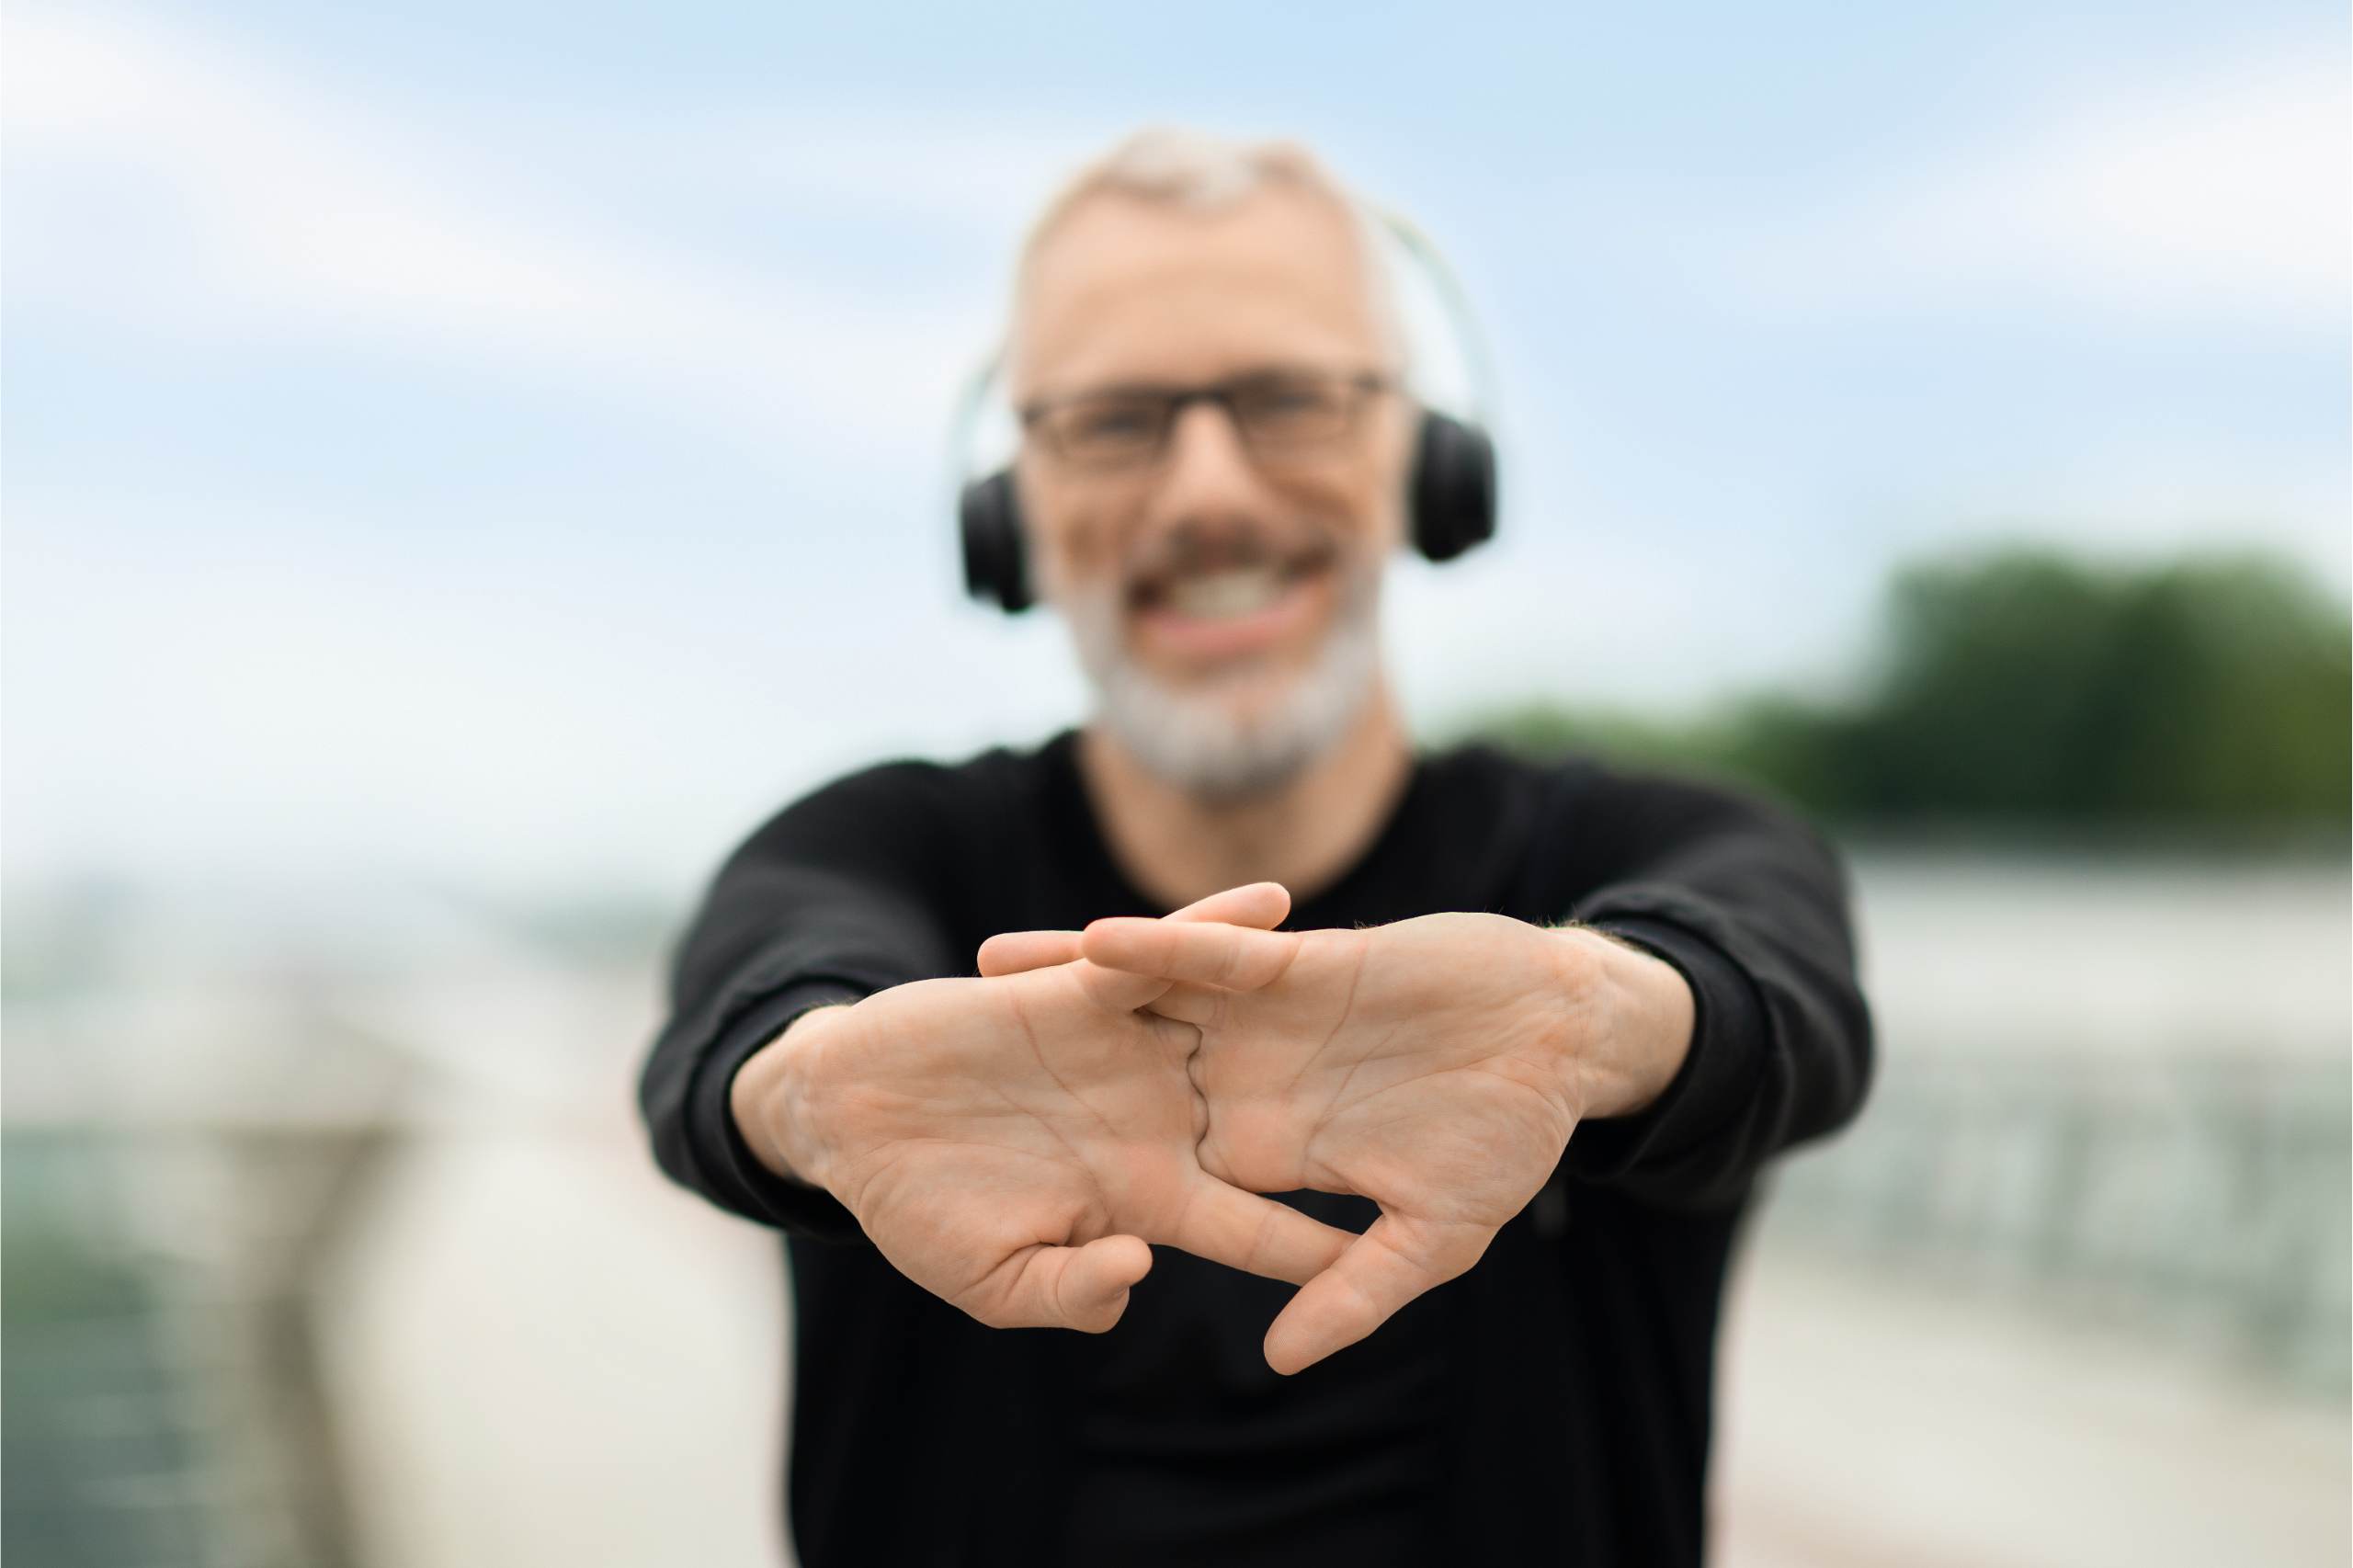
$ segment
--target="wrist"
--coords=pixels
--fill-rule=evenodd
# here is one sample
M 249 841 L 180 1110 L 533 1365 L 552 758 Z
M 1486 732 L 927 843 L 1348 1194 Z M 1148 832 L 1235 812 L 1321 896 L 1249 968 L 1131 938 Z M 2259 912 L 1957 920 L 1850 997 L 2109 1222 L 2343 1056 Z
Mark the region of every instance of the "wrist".
M 1561 1032 L 1560 1065 L 1570 1100 L 1581 1119 L 1630 1117 L 1650 1107 L 1672 1083 L 1692 1048 L 1698 1009 L 1690 987 L 1674 965 L 1606 932 L 1574 924 L 1544 933 L 1555 943 L 1562 972 L 1563 1010 L 1570 1025 Z
M 835 1002 L 797 1015 L 781 1032 L 745 1061 L 730 1085 L 730 1109 L 747 1147 L 763 1166 L 781 1177 L 814 1187 L 825 1187 L 825 1146 L 813 1129 L 812 1086 L 820 1065 L 828 1028 L 855 1005 Z

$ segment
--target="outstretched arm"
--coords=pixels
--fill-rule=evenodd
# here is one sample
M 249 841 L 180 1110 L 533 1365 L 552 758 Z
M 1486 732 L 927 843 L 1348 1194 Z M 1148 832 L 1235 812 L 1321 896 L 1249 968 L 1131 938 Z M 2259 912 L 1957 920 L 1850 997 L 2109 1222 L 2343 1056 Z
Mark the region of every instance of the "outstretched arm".
M 828 1003 L 848 1003 L 909 982 L 968 972 L 938 910 L 938 867 L 955 860 L 955 793 L 938 768 L 894 763 L 849 776 L 792 804 L 753 835 L 723 865 L 674 955 L 670 978 L 671 1012 L 642 1065 L 638 1095 L 656 1160 L 670 1177 L 733 1213 L 797 1233 L 841 1240 L 858 1237 L 857 1221 L 830 1194 L 764 1165 L 742 1134 L 730 1096 L 738 1071 L 803 1014 Z
M 1841 1127 L 1859 1110 L 1870 1081 L 1874 1039 L 1858 974 L 1846 874 L 1824 837 L 1790 813 L 1738 792 L 1675 779 L 1619 776 L 1595 767 L 1582 774 L 1563 858 L 1568 915 L 1647 950 L 1675 968 L 1694 994 L 1695 1017 L 1689 1052 L 1657 1097 L 1636 1113 L 1591 1122 L 1567 1153 L 1572 1174 L 1674 1208 L 1720 1207 L 1738 1201 L 1766 1162 L 1787 1147 Z
M 1439 915 L 1370 930 L 1277 933 L 1121 919 L 1096 922 L 1073 950 L 1092 961 L 1174 983 L 1152 1008 L 1202 1030 L 1198 1073 L 1211 1108 L 1202 1162 L 1213 1174 L 1258 1191 L 1306 1187 L 1372 1196 L 1384 1210 L 1371 1230 L 1286 1309 L 1267 1340 L 1270 1363 L 1291 1371 L 1363 1336 L 1415 1295 L 1466 1270 L 1566 1155 L 1573 1171 L 1666 1205 L 1734 1203 L 1767 1156 L 1851 1116 L 1868 1081 L 1870 1033 L 1855 983 L 1840 874 L 1822 842 L 1795 821 L 1730 793 L 1656 780 L 1634 786 L 1600 778 L 1578 812 L 1585 864 L 1563 867 L 1582 924 L 1556 929 L 1491 915 Z

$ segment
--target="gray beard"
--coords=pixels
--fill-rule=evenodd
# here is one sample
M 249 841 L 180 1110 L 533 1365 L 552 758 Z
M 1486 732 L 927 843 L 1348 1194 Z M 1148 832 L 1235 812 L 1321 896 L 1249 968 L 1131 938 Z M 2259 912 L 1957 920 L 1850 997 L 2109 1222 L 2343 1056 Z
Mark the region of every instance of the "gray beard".
M 1081 664 L 1096 696 L 1097 718 L 1154 777 L 1198 799 L 1222 804 L 1261 795 L 1287 783 L 1341 740 L 1360 715 L 1376 685 L 1380 665 L 1378 626 L 1379 562 L 1368 562 L 1343 569 L 1334 625 L 1313 660 L 1268 710 L 1251 715 L 1237 713 L 1211 679 L 1194 690 L 1172 690 L 1131 658 L 1121 634 L 1121 606 L 1118 589 L 1097 591 L 1064 601 Z

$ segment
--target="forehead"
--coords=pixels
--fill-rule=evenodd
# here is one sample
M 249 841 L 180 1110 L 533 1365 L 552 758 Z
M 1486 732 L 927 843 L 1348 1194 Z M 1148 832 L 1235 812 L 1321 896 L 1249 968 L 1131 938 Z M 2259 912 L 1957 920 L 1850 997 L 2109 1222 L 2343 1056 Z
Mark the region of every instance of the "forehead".
M 1028 259 L 1017 297 L 1008 372 L 1016 400 L 1127 381 L 1183 382 L 1211 379 L 1276 361 L 1363 367 L 1379 362 L 1381 340 L 1363 243 L 1347 210 L 1318 192 L 1278 184 L 1262 187 L 1236 202 L 1205 210 L 1107 190 L 1082 198 L 1041 240 Z

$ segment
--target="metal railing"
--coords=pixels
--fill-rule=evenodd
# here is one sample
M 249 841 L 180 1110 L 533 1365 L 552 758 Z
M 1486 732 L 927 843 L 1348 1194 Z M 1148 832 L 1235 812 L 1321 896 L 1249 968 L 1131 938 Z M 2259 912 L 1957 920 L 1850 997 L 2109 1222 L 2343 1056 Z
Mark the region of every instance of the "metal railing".
M 1778 1173 L 1768 1210 L 1771 1236 L 1984 1288 L 2013 1291 L 2128 1326 L 2182 1336 L 2318 1392 L 2347 1393 L 2353 1232 L 2353 1074 L 2344 1061 L 2101 1060 L 2050 1055 L 1912 1057 L 1889 1063 L 1862 1119 L 1836 1142 L 1793 1154 Z

